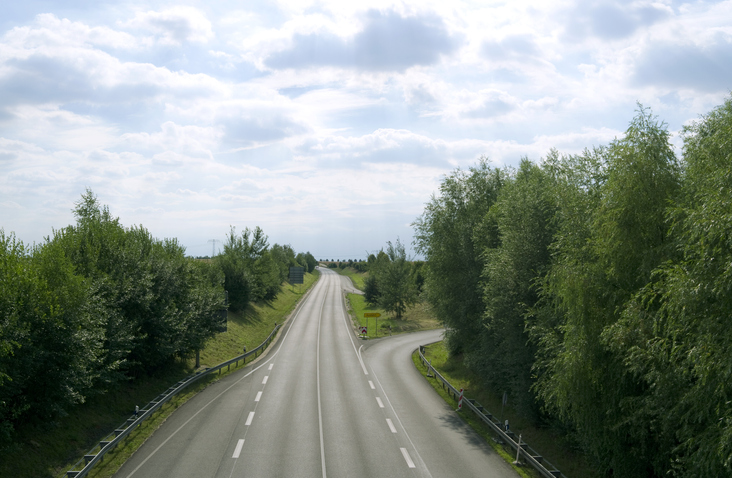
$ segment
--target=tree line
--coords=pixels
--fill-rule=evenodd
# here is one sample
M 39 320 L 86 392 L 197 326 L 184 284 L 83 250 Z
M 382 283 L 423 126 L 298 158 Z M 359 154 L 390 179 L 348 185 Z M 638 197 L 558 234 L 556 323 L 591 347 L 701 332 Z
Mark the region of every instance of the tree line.
M 106 393 L 122 383 L 155 371 L 202 348 L 222 327 L 222 310 L 226 309 L 224 290 L 228 290 L 231 308 L 241 310 L 251 301 L 273 300 L 292 266 L 303 266 L 311 273 L 317 263 L 311 254 L 295 254 L 290 246 L 270 245 L 261 229 L 246 230 L 239 236 L 232 227 L 222 254 L 209 261 L 196 260 L 185 255 L 185 248 L 175 239 L 156 240 L 143 226 L 124 227 L 88 189 L 74 209 L 76 224 L 55 231 L 40 244 L 28 246 L 0 229 L 0 447 L 11 443 L 15 429 L 22 423 L 54 420 L 90 397 Z
M 732 98 L 727 101 L 682 130 L 682 157 L 675 154 L 666 125 L 640 106 L 623 137 L 576 155 L 562 155 L 553 150 L 538 164 L 523 158 L 517 169 L 491 167 L 485 159 L 467 171 L 459 169 L 447 176 L 414 224 L 417 250 L 426 257 L 424 295 L 447 328 L 446 343 L 485 384 L 498 393 L 505 391 L 518 409 L 539 424 L 557 427 L 573 436 L 606 476 L 640 477 L 732 475 L 732 175 Z

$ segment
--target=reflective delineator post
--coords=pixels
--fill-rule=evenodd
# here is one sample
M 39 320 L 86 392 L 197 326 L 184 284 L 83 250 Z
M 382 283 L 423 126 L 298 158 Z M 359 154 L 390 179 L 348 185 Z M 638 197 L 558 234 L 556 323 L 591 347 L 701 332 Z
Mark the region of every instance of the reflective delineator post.
M 458 401 L 458 409 L 455 411 L 460 411 L 462 407 L 463 397 L 464 393 L 464 389 L 460 388 L 460 393 Z

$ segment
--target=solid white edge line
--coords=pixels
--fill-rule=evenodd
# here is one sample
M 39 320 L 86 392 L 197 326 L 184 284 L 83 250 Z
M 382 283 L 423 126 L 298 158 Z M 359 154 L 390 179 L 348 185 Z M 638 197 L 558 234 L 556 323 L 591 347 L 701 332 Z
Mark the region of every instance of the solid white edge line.
M 254 411 L 251 411 L 249 414 L 245 424 L 245 426 L 250 426 L 253 420 L 255 413 Z
M 397 431 L 391 420 L 392 419 L 387 418 L 386 421 L 392 433 L 397 433 Z
M 405 460 L 406 461 L 409 468 L 416 468 L 416 466 L 412 460 L 406 448 L 400 448 L 400 449 Z
M 259 402 L 261 398 L 263 392 L 259 390 L 256 396 L 254 401 L 257 402 Z
M 236 447 L 232 457 L 234 459 L 238 459 L 240 455 L 245 439 L 239 439 L 239 440 Z

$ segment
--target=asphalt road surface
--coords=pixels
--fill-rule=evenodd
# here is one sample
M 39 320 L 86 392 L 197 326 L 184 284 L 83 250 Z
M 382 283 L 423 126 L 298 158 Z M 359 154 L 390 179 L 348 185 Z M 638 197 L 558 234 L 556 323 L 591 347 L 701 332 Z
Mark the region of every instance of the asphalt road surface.
M 429 331 L 365 341 L 355 335 L 345 311 L 342 292 L 349 284 L 333 271 L 321 268 L 322 276 L 280 333 L 278 340 L 259 361 L 209 386 L 176 411 L 118 471 L 116 478 L 201 477 L 455 477 L 514 478 L 518 475 L 448 407 L 414 367 L 410 356 L 417 346 L 439 340 L 441 331 Z

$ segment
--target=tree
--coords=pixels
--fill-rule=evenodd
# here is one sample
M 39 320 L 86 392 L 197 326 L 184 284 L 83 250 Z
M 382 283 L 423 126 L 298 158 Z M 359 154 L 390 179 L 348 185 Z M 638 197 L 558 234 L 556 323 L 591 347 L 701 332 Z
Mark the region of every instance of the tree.
M 732 351 L 732 333 L 729 326 L 729 315 L 732 308 L 732 246 L 729 235 L 732 228 L 732 174 L 730 167 L 732 155 L 732 99 L 728 98 L 723 104 L 684 130 L 684 158 L 686 167 L 678 200 L 668 211 L 673 241 L 678 254 L 660 264 L 652 280 L 624 310 L 623 320 L 608 332 L 608 341 L 643 387 L 643 392 L 627 403 L 636 412 L 628 418 L 642 417 L 651 436 L 660 449 L 652 461 L 657 473 L 688 477 L 729 476 L 732 472 L 732 374 L 729 364 Z
M 505 180 L 505 173 L 488 166 L 487 160 L 482 159 L 479 164 L 468 171 L 457 170 L 443 180 L 440 186 L 440 195 L 432 197 L 421 216 L 414 221 L 416 250 L 426 258 L 424 289 L 426 297 L 437 317 L 446 327 L 447 343 L 452 353 L 472 349 L 479 334 L 484 308 L 481 291 L 481 276 L 485 265 L 480 254 L 488 243 L 495 240 L 497 233 L 493 230 L 484 228 L 483 220 L 490 207 L 494 203 Z
M 388 260 L 382 260 L 376 270 L 376 274 L 379 292 L 378 299 L 379 306 L 385 310 L 394 313 L 397 319 L 401 319 L 403 314 L 409 306 L 413 305 L 416 299 L 416 290 L 410 275 L 411 267 L 407 257 L 404 245 L 397 239 L 396 243 L 388 242 L 385 255 Z
M 257 300 L 263 298 L 266 293 L 266 289 L 261 282 L 257 283 L 255 278 L 254 269 L 255 262 L 261 258 L 266 252 L 268 247 L 267 238 L 258 226 L 252 231 L 246 228 L 239 237 L 234 227 L 232 226 L 224 244 L 224 250 L 216 259 L 225 277 L 225 288 L 229 294 L 230 307 L 235 310 L 244 310 L 251 300 Z
M 0 229 L 0 358 L 0 445 L 11 440 L 14 426 L 23 421 L 52 420 L 65 413 L 69 407 L 84 402 L 93 389 L 104 370 L 104 312 L 92 298 L 93 290 L 88 281 L 74 272 L 73 266 L 61 248 L 47 242 L 28 250 L 12 236 L 6 236 Z
M 542 285 L 556 307 L 553 315 L 562 317 L 555 334 L 545 329 L 539 334 L 539 343 L 548 359 L 537 386 L 540 396 L 562 416 L 575 424 L 586 447 L 608 471 L 621 476 L 647 476 L 652 458 L 659 449 L 652 426 L 632 408 L 636 398 L 644 394 L 644 388 L 629 368 L 614 343 L 623 310 L 637 292 L 651 281 L 653 270 L 672 256 L 673 248 L 667 237 L 666 208 L 677 194 L 680 172 L 665 126 L 641 107 L 627 130 L 624 138 L 613 141 L 608 148 L 596 150 L 599 157 L 580 158 L 570 162 L 592 165 L 606 163 L 606 180 L 596 184 L 593 178 L 600 176 L 598 170 L 584 181 L 563 184 L 570 190 L 560 193 L 570 199 L 559 216 L 566 220 L 557 232 L 555 260 Z
M 551 262 L 550 248 L 555 230 L 554 219 L 557 207 L 553 193 L 553 180 L 546 170 L 523 158 L 517 171 L 504 185 L 485 219 L 498 229 L 499 241 L 496 247 L 486 248 L 483 254 L 485 264 L 483 276 L 485 312 L 480 333 L 480 347 L 474 352 L 466 355 L 466 363 L 493 390 L 508 392 L 524 415 L 535 418 L 538 414 L 538 406 L 530 389 L 533 384 L 532 371 L 536 346 L 530 342 L 525 320 L 538 300 L 537 281 L 543 278 Z M 554 151 L 547 162 L 551 162 L 557 155 Z

